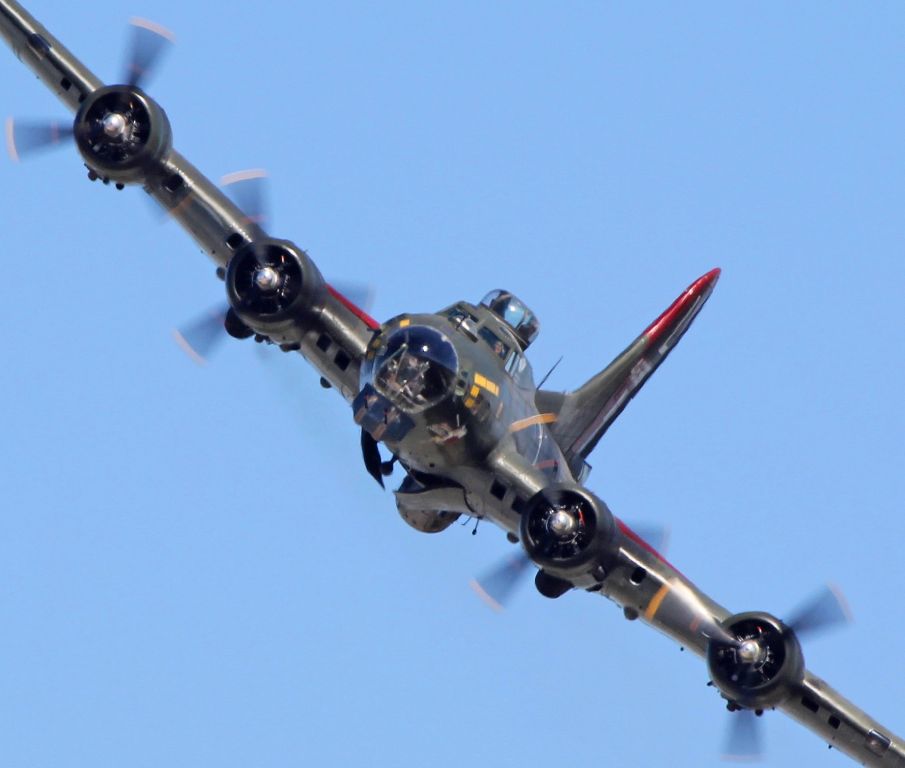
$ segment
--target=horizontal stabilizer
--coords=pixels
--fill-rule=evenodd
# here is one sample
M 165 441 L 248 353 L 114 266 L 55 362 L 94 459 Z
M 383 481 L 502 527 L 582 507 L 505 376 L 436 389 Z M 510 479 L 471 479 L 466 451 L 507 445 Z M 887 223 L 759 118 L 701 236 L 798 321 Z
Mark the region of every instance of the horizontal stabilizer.
M 550 430 L 560 446 L 575 475 L 579 474 L 586 459 L 608 428 L 669 353 L 685 332 L 712 292 L 720 274 L 720 269 L 713 269 L 694 282 L 608 366 L 578 389 L 568 394 L 539 390 L 537 394 L 537 407 L 540 412 L 557 414 L 556 421 L 550 424 Z

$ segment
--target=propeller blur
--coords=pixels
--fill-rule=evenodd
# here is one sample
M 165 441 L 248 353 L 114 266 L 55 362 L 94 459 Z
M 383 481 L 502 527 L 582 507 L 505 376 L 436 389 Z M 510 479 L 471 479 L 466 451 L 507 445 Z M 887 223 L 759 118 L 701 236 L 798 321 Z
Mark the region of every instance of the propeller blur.
M 325 388 L 335 389 L 347 404 L 359 434 L 364 469 L 382 486 L 398 464 L 404 477 L 393 493 L 398 512 L 408 526 L 425 533 L 441 533 L 462 516 L 493 524 L 521 549 L 472 585 L 495 609 L 505 605 L 525 573 L 534 573 L 537 592 L 550 599 L 580 590 L 616 602 L 628 620 L 641 620 L 705 661 L 710 679 L 733 715 L 726 753 L 747 758 L 761 753 L 756 717 L 771 709 L 783 711 L 855 761 L 871 766 L 905 766 L 905 742 L 807 669 L 799 637 L 843 623 L 849 614 L 837 589 L 820 591 L 785 622 L 763 611 L 731 612 L 686 578 L 662 553 L 665 535 L 628 527 L 588 485 L 591 453 L 616 419 L 682 339 L 714 290 L 721 273 L 716 267 L 697 278 L 617 356 L 590 379 L 567 393 L 537 385 L 527 353 L 540 331 L 540 321 L 527 304 L 507 289 L 494 289 L 477 302 L 458 300 L 434 312 L 404 313 L 379 322 L 354 292 L 327 282 L 310 254 L 291 241 L 270 235 L 264 172 L 246 171 L 223 178 L 228 195 L 175 149 L 168 114 L 144 89 L 172 44 L 172 33 L 152 22 L 134 19 L 122 82 L 107 86 L 14 0 L 0 0 L 0 36 L 74 115 L 72 123 L 6 123 L 7 148 L 14 159 L 73 139 L 93 182 L 140 187 L 181 226 L 215 265 L 227 302 L 177 333 L 178 340 L 198 362 L 207 359 L 224 335 L 256 341 L 305 358 Z

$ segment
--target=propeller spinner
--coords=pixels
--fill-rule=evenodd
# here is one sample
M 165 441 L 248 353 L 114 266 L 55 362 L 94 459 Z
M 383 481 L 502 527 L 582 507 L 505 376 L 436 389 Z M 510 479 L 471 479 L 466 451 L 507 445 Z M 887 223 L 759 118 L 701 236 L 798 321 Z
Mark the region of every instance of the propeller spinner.
M 132 32 L 126 55 L 122 86 L 117 87 L 119 92 L 135 94 L 144 82 L 150 78 L 174 40 L 173 33 L 160 25 L 145 19 L 133 18 L 130 22 Z M 82 106 L 74 124 L 57 121 L 18 121 L 8 117 L 6 124 L 6 144 L 9 155 L 16 162 L 27 156 L 64 144 L 75 136 L 85 110 Z M 90 127 L 96 138 L 103 137 L 108 142 L 136 147 L 138 132 L 148 129 L 151 115 L 155 110 L 146 106 L 141 111 L 141 119 L 136 118 L 137 102 L 129 105 L 122 102 L 110 105 L 109 98 L 104 108 L 99 111 Z M 93 93 L 87 102 L 94 102 Z
M 762 739 L 756 716 L 780 703 L 787 697 L 791 687 L 802 680 L 805 667 L 799 639 L 848 623 L 852 619 L 847 603 L 839 588 L 834 585 L 827 585 L 808 598 L 785 623 L 766 613 L 754 612 L 732 616 L 723 623 L 723 629 L 735 642 L 727 642 L 722 638 L 713 639 L 708 648 L 707 660 L 712 680 L 727 700 L 727 709 L 735 714 L 728 728 L 724 755 L 727 759 L 746 760 L 757 759 L 761 754 Z

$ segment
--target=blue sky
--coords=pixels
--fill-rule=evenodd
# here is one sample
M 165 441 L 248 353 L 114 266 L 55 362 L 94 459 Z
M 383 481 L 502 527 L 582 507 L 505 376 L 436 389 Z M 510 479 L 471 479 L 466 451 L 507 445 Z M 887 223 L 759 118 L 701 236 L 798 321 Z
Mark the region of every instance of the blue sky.
M 722 280 L 688 336 L 594 451 L 590 487 L 623 518 L 671 526 L 670 559 L 713 597 L 733 610 L 766 609 L 784 616 L 828 578 L 842 584 L 856 617 L 851 627 L 804 644 L 807 666 L 896 732 L 905 732 L 902 706 L 905 459 L 903 256 L 905 9 L 898 3 L 638 4 L 370 4 L 94 2 L 89 15 L 76 4 L 30 0 L 32 13 L 106 81 L 119 79 L 128 16 L 143 15 L 173 28 L 179 42 L 148 88 L 172 118 L 176 147 L 211 178 L 259 165 L 270 170 L 274 232 L 306 247 L 330 279 L 376 286 L 375 317 L 430 310 L 504 286 L 521 296 L 543 322 L 532 360 L 538 372 L 565 355 L 549 386 L 570 389 L 605 365 L 694 278 L 720 265 Z M 161 225 L 138 189 L 120 193 L 89 184 L 74 148 L 0 168 L 7 289 L 0 307 L 3 328 L 0 553 L 0 764 L 14 768 L 133 766 L 532 766 L 552 763 L 717 766 L 726 714 L 701 662 L 600 598 L 580 593 L 546 602 L 528 584 L 504 615 L 492 615 L 467 587 L 469 578 L 511 551 L 499 531 L 456 527 L 434 538 L 411 531 L 360 465 L 357 430 L 345 405 L 296 356 L 261 356 L 252 343 L 230 343 L 202 370 L 172 343 L 169 331 L 223 298 L 211 264 L 173 223 Z M 764 730 L 770 766 L 850 764 L 782 715 L 771 714 Z M 0 104 L 7 115 L 63 117 L 66 110 L 8 53 L 0 53 Z

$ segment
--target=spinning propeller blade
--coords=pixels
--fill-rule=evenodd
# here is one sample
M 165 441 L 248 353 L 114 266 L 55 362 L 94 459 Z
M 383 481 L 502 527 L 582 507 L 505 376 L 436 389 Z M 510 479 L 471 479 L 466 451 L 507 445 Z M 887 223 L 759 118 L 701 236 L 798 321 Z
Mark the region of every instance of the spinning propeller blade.
M 269 219 L 267 171 L 259 168 L 234 172 L 221 177 L 221 184 L 249 221 L 263 226 Z M 223 325 L 230 307 L 225 304 L 211 310 L 184 326 L 173 331 L 174 338 L 192 359 L 201 364 L 205 363 L 227 335 Z M 372 303 L 374 294 L 371 286 L 354 284 L 333 283 L 334 289 L 366 311 Z
M 60 145 L 65 141 L 73 137 L 73 129 L 71 123 L 63 123 L 56 121 L 16 121 L 11 117 L 7 117 L 5 129 L 7 150 L 12 160 L 16 162 L 20 161 L 21 157 Z
M 358 307 L 366 312 L 370 312 L 373 307 L 376 294 L 373 285 L 340 281 L 331 281 L 330 286 L 338 293 Z
M 173 330 L 173 336 L 181 348 L 197 363 L 203 365 L 217 346 L 227 334 L 224 329 L 224 323 L 228 309 L 225 304 L 211 309 L 182 328 Z
M 172 334 L 178 345 L 199 365 L 204 365 L 221 345 L 222 341 L 230 335 L 226 330 L 225 325 L 228 321 L 229 305 L 224 303 L 210 309 L 181 327 L 173 329 Z M 361 299 L 355 303 L 367 310 L 373 298 L 373 290 L 368 286 L 340 283 L 343 296 Z
M 529 566 L 533 564 L 524 551 L 520 550 L 479 577 L 471 580 L 470 585 L 478 595 L 483 600 L 495 611 L 502 611 L 518 586 L 525 581 L 524 576 L 530 572 Z
M 811 634 L 847 623 L 851 621 L 851 614 L 847 602 L 839 588 L 832 584 L 828 584 L 817 591 L 798 608 L 785 623 L 798 637 Z M 757 719 L 762 710 L 740 709 L 738 704 L 730 703 L 728 709 L 735 711 L 727 732 L 726 747 L 723 755 L 724 759 L 749 761 L 760 759 L 762 753 L 760 728 Z M 741 648 L 742 644 L 736 639 L 732 637 L 732 643 Z M 727 642 L 723 637 L 717 637 L 718 642 Z M 725 635 L 731 634 L 726 630 L 720 629 Z
M 133 18 L 130 22 L 132 26 L 132 36 L 127 56 L 127 62 L 123 82 L 133 86 L 140 86 L 142 81 L 151 74 L 161 56 L 174 40 L 170 31 L 155 23 L 144 19 Z M 58 145 L 73 136 L 73 128 L 70 122 L 47 121 L 43 122 L 17 122 L 8 117 L 6 124 L 6 140 L 7 150 L 11 158 L 18 162 L 21 157 Z
M 495 611 L 503 611 L 513 594 L 531 572 L 529 566 L 533 562 L 521 548 L 517 553 L 508 557 L 476 578 L 472 579 L 469 583 L 473 590 Z M 669 527 L 654 524 L 632 525 L 632 531 L 661 553 L 665 551 L 669 536 Z M 729 635 L 711 620 L 714 634 Z M 704 617 L 708 613 L 701 607 L 700 612 Z
M 239 171 L 228 174 L 221 178 L 221 185 L 244 214 L 249 222 L 264 227 L 270 222 L 268 173 L 263 169 L 259 168 Z M 332 282 L 328 287 L 334 295 L 351 309 L 372 328 L 377 329 L 380 324 L 373 320 L 368 313 L 373 303 L 374 293 L 372 286 L 368 285 Z
M 852 621 L 852 615 L 847 602 L 839 587 L 833 584 L 827 584 L 815 593 L 811 598 L 801 605 L 798 609 L 786 622 L 799 636 L 837 627 Z
M 145 19 L 133 18 L 129 20 L 132 27 L 132 35 L 126 57 L 126 62 L 123 82 L 140 88 L 145 80 L 152 75 L 162 56 L 169 48 L 175 39 L 171 31 L 160 25 Z
M 221 186 L 227 189 L 229 195 L 246 216 L 250 222 L 263 226 L 269 221 L 268 192 L 267 173 L 263 168 L 245 170 L 227 174 L 221 178 Z
M 668 547 L 671 531 L 669 526 L 662 525 L 655 523 L 633 523 L 630 527 L 631 531 L 641 538 L 652 548 L 662 554 L 665 553 Z
M 759 760 L 763 756 L 762 741 L 762 734 L 757 715 L 752 710 L 742 709 L 733 714 L 732 719 L 728 725 L 724 750 L 722 757 L 726 760 L 742 762 L 751 762 Z

